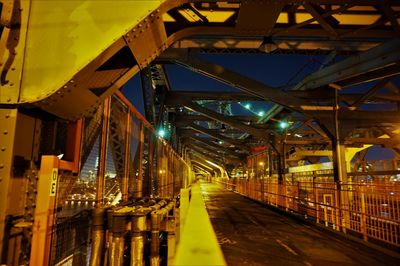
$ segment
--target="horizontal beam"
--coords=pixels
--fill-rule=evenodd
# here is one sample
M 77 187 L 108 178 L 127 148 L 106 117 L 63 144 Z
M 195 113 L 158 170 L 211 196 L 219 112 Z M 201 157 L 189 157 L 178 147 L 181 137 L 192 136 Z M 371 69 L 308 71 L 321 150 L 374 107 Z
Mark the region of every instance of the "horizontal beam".
M 166 101 L 167 103 L 169 98 L 177 99 L 184 98 L 194 100 L 208 100 L 229 101 L 264 101 L 260 98 L 246 93 L 236 92 L 228 92 L 206 91 L 194 92 L 184 91 L 169 91 L 166 95 Z
M 187 101 L 184 106 L 188 109 L 202 114 L 204 114 L 203 115 L 220 122 L 226 124 L 230 126 L 244 131 L 254 136 L 255 137 L 266 140 L 269 140 L 269 137 L 266 131 L 258 129 L 255 128 L 242 123 L 241 122 L 227 116 L 220 114 L 209 109 L 203 107 L 195 103 Z
M 247 149 L 249 149 L 246 144 L 238 140 L 223 136 L 219 134 L 215 133 L 215 131 L 199 126 L 195 124 L 190 124 L 189 127 L 196 131 L 210 136 L 214 138 L 218 139 L 235 146 L 236 147 L 244 147 Z
M 175 118 L 175 123 L 178 123 L 182 125 L 190 123 L 197 121 L 214 121 L 214 119 L 201 115 L 177 115 Z M 254 116 L 228 116 L 238 121 L 257 122 L 258 122 L 259 118 L 260 117 Z
M 349 78 L 353 78 L 358 75 L 374 70 L 395 64 L 400 61 L 400 39 L 395 39 L 362 53 L 356 56 L 352 56 L 333 65 L 324 68 L 308 76 L 294 87 L 300 90 L 308 90 L 329 85 L 329 84 L 338 82 Z

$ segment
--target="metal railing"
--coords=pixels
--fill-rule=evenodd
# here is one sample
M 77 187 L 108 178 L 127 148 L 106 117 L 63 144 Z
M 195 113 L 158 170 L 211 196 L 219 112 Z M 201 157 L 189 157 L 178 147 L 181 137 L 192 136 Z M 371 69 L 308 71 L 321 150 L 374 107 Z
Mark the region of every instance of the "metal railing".
M 365 182 L 350 182 L 343 184 L 339 184 L 332 182 L 318 182 L 316 176 L 308 178 L 312 181 L 303 181 L 306 177 L 293 180 L 292 175 L 288 175 L 280 184 L 276 178 L 272 177 L 264 179 L 246 179 L 218 180 L 224 187 L 261 202 L 282 208 L 288 211 L 295 212 L 324 225 L 345 232 L 351 232 L 367 241 L 378 240 L 399 247 L 400 243 L 400 182 L 381 181 L 377 180 Z

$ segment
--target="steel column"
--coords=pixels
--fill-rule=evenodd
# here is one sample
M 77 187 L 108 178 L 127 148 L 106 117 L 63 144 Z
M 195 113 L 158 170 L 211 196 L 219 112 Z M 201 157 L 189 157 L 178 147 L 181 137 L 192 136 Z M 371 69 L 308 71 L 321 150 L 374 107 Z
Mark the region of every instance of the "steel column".
M 3 243 L 4 232 L 7 210 L 9 207 L 9 191 L 11 184 L 12 173 L 13 165 L 13 153 L 14 149 L 15 133 L 17 121 L 17 117 L 18 113 L 17 109 L 0 109 L 0 259 L 1 259 L 0 263 L 6 263 L 2 258 L 6 258 L 7 254 L 1 254 L 4 248 L 3 244 L 8 246 L 8 243 Z
M 108 140 L 108 136 L 109 122 L 111 107 L 111 98 L 106 98 L 104 102 L 103 118 L 100 145 L 100 152 L 98 169 L 96 187 L 97 187 L 96 192 L 96 207 L 98 208 L 104 206 L 104 198 L 105 178 L 106 164 Z
M 31 256 L 30 259 L 30 265 L 49 265 L 50 259 L 51 243 L 55 218 L 56 199 L 58 178 L 59 159 L 55 156 L 42 156 L 42 158 L 38 184 L 37 196 L 35 214 L 33 228 Z

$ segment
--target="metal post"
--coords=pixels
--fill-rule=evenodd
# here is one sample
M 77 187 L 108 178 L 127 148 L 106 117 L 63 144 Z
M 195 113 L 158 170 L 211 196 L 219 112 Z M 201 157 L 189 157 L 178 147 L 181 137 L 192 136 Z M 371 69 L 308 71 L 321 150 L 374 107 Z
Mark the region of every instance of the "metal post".
M 146 228 L 146 214 L 148 213 L 143 210 L 139 209 L 139 210 L 134 212 L 132 216 L 131 223 L 131 233 L 132 231 L 131 240 L 131 251 L 130 266 L 143 266 L 144 264 L 143 258 L 144 252 L 144 244 L 145 240 L 143 235 Z
M 159 252 L 160 242 L 159 238 L 160 233 L 160 229 L 161 215 L 160 211 L 156 210 L 158 211 L 153 211 L 151 214 L 151 242 L 150 261 L 150 265 L 152 266 L 156 266 L 160 265 L 160 256 Z
M 121 191 L 122 197 L 122 201 L 124 202 L 128 201 L 128 197 L 129 179 L 129 172 L 130 164 L 129 160 L 130 156 L 129 155 L 130 151 L 130 147 L 131 127 L 131 114 L 128 110 L 127 117 L 127 119 L 125 141 L 125 145 L 124 166 L 124 175 L 122 178 Z
M 124 243 L 124 238 L 126 227 L 126 225 L 127 213 L 122 213 L 114 212 L 113 215 L 113 226 L 112 230 L 113 236 L 110 252 L 110 260 L 108 265 L 113 266 L 121 266 L 123 265 Z
M 109 121 L 111 105 L 111 98 L 106 98 L 104 102 L 103 118 L 102 125 L 101 141 L 98 171 L 97 176 L 96 207 L 102 207 L 104 204 L 104 193 L 105 181 L 105 177 L 107 150 L 108 133 L 109 125 Z
M 55 156 L 42 156 L 41 166 L 39 175 L 36 206 L 34 220 L 33 228 L 31 256 L 30 261 L 30 265 L 48 265 L 50 261 L 51 241 L 54 223 L 56 202 L 56 198 L 58 175 L 59 159 Z
M 93 210 L 92 218 L 93 216 L 92 225 L 92 249 L 90 262 L 90 266 L 99 266 L 104 265 L 104 259 L 105 261 L 103 249 L 104 250 L 105 227 L 104 223 L 105 219 L 105 210 L 102 208 L 97 208 Z
M 141 121 L 140 125 L 139 138 L 139 152 L 138 157 L 139 155 L 138 162 L 138 176 L 136 180 L 136 185 L 134 197 L 139 198 L 143 196 L 143 164 L 144 144 L 145 136 L 144 132 L 145 128 L 143 123 Z
M 3 246 L 3 241 L 6 217 L 7 216 L 8 198 L 8 194 L 11 183 L 11 178 L 13 163 L 13 155 L 17 115 L 18 112 L 17 109 L 0 109 L 0 258 L 6 257 L 8 255 L 2 253 L 5 246 Z M 5 263 L 4 261 L 0 261 L 1 263 Z M 9 243 L 4 243 L 6 245 Z

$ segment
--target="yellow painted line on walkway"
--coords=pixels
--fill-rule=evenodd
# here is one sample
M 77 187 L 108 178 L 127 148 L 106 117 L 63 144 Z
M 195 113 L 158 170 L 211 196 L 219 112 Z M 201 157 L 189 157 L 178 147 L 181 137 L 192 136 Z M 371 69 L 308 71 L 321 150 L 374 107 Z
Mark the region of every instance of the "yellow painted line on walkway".
M 226 265 L 226 263 L 219 245 L 217 239 L 216 235 L 211 224 L 204 202 L 201 195 L 199 184 L 192 185 L 192 191 L 191 189 L 192 196 L 181 238 L 177 251 L 176 257 L 173 265 Z
M 296 256 L 298 256 L 298 254 L 292 249 L 288 246 L 278 239 L 276 239 L 276 242 L 283 247 L 292 254 Z

